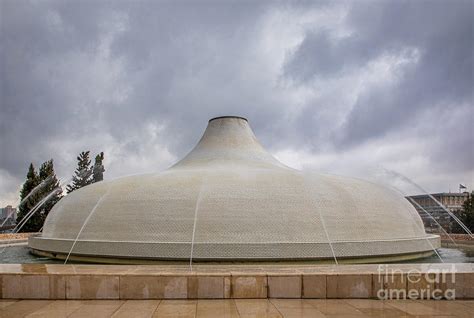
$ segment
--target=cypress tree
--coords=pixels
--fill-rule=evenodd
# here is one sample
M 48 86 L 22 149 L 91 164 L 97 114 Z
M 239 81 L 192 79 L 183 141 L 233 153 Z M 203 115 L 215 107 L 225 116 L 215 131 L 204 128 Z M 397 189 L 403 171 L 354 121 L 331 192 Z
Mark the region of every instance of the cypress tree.
M 39 201 L 39 196 L 37 191 L 33 194 L 28 197 L 31 191 L 37 187 L 40 183 L 39 175 L 37 173 L 32 163 L 30 163 L 28 171 L 26 176 L 26 180 L 21 189 L 20 194 L 20 204 L 18 208 L 17 221 L 17 225 L 25 216 Z
M 36 186 L 40 185 L 31 196 L 20 205 L 17 221 L 20 222 L 30 210 L 36 206 L 39 202 L 51 194 L 50 198 L 39 206 L 37 211 L 29 217 L 28 221 L 21 227 L 20 232 L 38 232 L 43 226 L 46 217 L 52 208 L 62 197 L 62 189 L 60 189 L 59 182 L 54 171 L 53 160 L 52 159 L 43 163 L 40 167 L 38 175 L 36 172 L 32 164 L 31 164 L 27 175 L 27 179 L 21 191 L 21 199 L 23 200 Z M 34 184 L 33 188 L 30 187 Z
M 88 185 L 92 183 L 92 174 L 93 172 L 91 166 L 90 168 L 91 162 L 89 156 L 90 151 L 83 151 L 77 158 L 78 163 L 78 167 L 76 168 L 75 173 L 72 179 L 72 183 L 66 187 L 67 193 L 70 193 L 80 188 Z
M 455 212 L 459 218 L 459 220 L 473 232 L 474 230 L 474 190 L 473 192 L 469 194 L 467 200 L 463 202 L 462 209 L 459 211 Z M 455 233 L 460 233 L 465 234 L 466 232 L 460 225 L 453 221 L 452 231 L 450 232 Z
M 96 155 L 95 160 L 95 162 L 93 168 L 93 179 L 92 183 L 98 182 L 103 180 L 103 174 L 105 170 L 103 163 L 104 158 L 104 154 L 102 151 L 100 154 Z
M 46 196 L 50 194 L 54 191 L 54 193 L 42 206 L 40 210 L 41 220 L 40 218 L 38 223 L 40 223 L 42 228 L 45 219 L 54 205 L 62 198 L 62 190 L 58 179 L 55 173 L 54 168 L 53 160 L 51 159 L 42 164 L 40 168 L 39 173 L 40 180 L 46 184 L 40 189 L 41 193 L 40 194 L 41 198 L 45 198 Z

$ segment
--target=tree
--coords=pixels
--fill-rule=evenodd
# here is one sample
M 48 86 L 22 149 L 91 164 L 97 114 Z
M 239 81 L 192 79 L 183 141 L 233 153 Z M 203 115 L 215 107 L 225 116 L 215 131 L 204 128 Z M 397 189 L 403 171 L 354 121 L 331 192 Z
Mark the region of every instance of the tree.
M 103 174 L 105 170 L 103 163 L 104 157 L 104 153 L 102 152 L 95 157 L 95 162 L 93 168 L 93 179 L 92 183 L 98 182 L 103 180 Z
M 42 219 L 41 226 L 54 205 L 62 198 L 62 189 L 55 173 L 54 168 L 53 160 L 51 159 L 42 164 L 39 171 L 39 176 L 41 181 L 44 182 L 44 186 L 39 190 L 41 198 L 45 198 L 47 195 L 51 195 L 47 200 L 41 207 L 40 212 L 41 210 Z
M 27 217 L 28 219 L 24 225 L 21 225 L 20 232 L 37 232 L 41 229 L 48 214 L 52 208 L 62 197 L 62 190 L 60 187 L 59 182 L 54 171 L 53 159 L 44 162 L 40 167 L 38 174 L 31 163 L 30 165 L 26 180 L 22 188 L 20 195 L 21 200 L 25 200 L 20 205 L 17 220 L 19 224 L 26 215 L 26 214 L 36 207 L 37 209 L 33 214 Z
M 67 193 L 70 193 L 78 189 L 88 185 L 92 183 L 92 177 L 93 171 L 90 166 L 91 162 L 89 156 L 90 151 L 83 151 L 77 158 L 78 163 L 78 167 L 76 168 L 75 173 L 72 179 L 72 183 L 66 187 Z
M 461 209 L 454 211 L 454 213 L 459 219 L 462 223 L 468 227 L 471 232 L 474 231 L 474 191 L 468 195 L 468 198 L 464 202 Z M 450 231 L 452 233 L 466 234 L 466 231 L 453 219 L 451 222 L 451 226 Z
M 39 201 L 39 197 L 37 193 L 31 193 L 40 183 L 39 175 L 37 173 L 32 163 L 30 163 L 28 171 L 26 176 L 26 180 L 21 189 L 20 194 L 20 204 L 18 208 L 17 225 L 25 216 Z
M 459 215 L 459 219 L 468 227 L 471 232 L 474 232 L 474 192 L 469 195 L 469 196 L 467 200 L 463 203 L 463 208 L 460 214 Z

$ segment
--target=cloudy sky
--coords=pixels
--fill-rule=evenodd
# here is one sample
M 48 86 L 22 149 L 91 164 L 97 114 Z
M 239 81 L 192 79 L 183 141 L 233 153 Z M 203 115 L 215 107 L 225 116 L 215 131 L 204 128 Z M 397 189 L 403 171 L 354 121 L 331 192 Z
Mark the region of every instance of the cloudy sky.
M 47 159 L 54 158 L 57 174 L 65 182 L 72 174 L 76 165 L 75 158 L 80 151 L 105 152 L 106 178 L 162 170 L 188 152 L 201 136 L 209 118 L 221 115 L 239 115 L 247 118 L 263 145 L 283 162 L 295 168 L 374 179 L 397 187 L 405 193 L 418 192 L 390 171 L 404 174 L 429 191 L 456 191 L 460 182 L 474 188 L 474 172 L 473 29 L 474 13 L 472 1 L 375 1 L 371 2 L 193 1 L 46 1 L 0 0 L 0 206 L 17 203 L 18 191 L 31 161 L 37 166 Z

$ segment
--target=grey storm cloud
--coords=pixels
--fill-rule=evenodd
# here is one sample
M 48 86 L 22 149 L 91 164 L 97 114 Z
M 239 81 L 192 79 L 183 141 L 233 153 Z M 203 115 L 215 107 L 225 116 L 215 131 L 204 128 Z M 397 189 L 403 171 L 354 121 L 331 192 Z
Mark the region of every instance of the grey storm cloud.
M 53 157 L 59 175 L 65 181 L 73 172 L 77 153 L 88 148 L 94 153 L 106 151 L 106 178 L 164 169 L 192 148 L 211 117 L 232 114 L 248 117 L 257 135 L 266 147 L 289 165 L 312 168 L 335 173 L 361 174 L 361 164 L 387 166 L 404 172 L 434 191 L 443 191 L 461 181 L 473 187 L 474 138 L 473 123 L 473 1 L 280 2 L 162 1 L 21 1 L 1 0 L 0 5 L 0 200 L 1 204 L 15 201 L 29 162 L 39 163 Z

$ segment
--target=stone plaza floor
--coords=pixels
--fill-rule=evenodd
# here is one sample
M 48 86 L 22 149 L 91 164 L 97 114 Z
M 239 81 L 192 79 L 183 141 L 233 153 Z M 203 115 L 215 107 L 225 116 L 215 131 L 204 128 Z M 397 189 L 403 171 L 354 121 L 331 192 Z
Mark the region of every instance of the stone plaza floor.
M 100 317 L 131 317 L 135 318 L 148 317 L 211 317 L 215 318 L 238 317 L 329 317 L 463 317 L 474 317 L 474 300 L 437 301 L 429 300 L 391 300 L 385 301 L 365 299 L 326 300 L 314 299 L 309 300 L 295 299 L 229 299 L 227 300 L 88 300 L 58 300 L 54 301 L 44 300 L 0 300 L 0 317 L 85 317 L 89 318 Z

